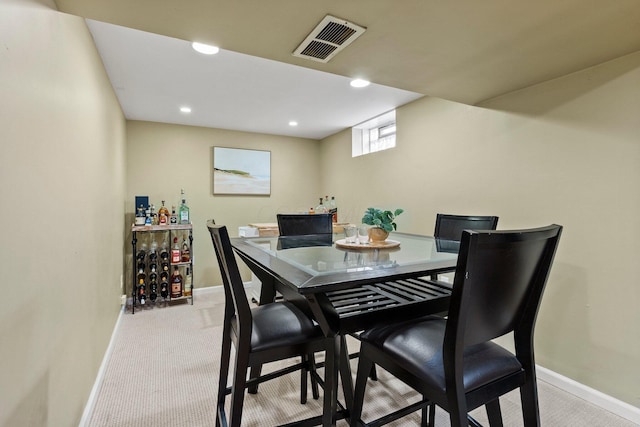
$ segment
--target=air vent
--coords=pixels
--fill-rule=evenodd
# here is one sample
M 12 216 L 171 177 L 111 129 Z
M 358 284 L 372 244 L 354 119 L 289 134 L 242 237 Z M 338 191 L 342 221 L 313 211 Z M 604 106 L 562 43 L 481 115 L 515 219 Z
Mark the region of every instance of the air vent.
M 294 56 L 325 63 L 360 36 L 367 29 L 339 18 L 327 15 L 295 50 L 292 54 Z

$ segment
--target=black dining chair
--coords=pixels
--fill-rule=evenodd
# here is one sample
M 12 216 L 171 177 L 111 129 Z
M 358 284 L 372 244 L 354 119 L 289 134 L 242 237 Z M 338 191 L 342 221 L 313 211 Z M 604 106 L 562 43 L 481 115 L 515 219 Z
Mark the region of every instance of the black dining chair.
M 311 375 L 314 382 L 319 379 L 315 370 L 315 365 L 310 355 L 318 351 L 324 351 L 324 337 L 318 325 L 294 305 L 286 301 L 267 304 L 251 308 L 245 292 L 226 227 L 209 221 L 207 225 L 222 275 L 225 297 L 222 349 L 216 413 L 216 426 L 240 427 L 241 421 L 245 390 L 258 384 L 301 369 L 301 403 L 306 403 L 307 395 L 307 374 Z M 301 362 L 262 376 L 259 369 L 254 371 L 253 367 L 260 367 L 265 363 L 291 358 L 297 356 L 303 358 Z M 235 369 L 231 386 L 227 387 L 232 343 L 235 348 Z M 225 409 L 226 396 L 231 394 L 230 412 L 227 419 Z M 317 386 L 313 392 L 313 398 L 318 398 Z M 249 381 L 246 375 L 252 366 Z
M 435 404 L 449 413 L 451 426 L 479 425 L 467 412 L 485 404 L 491 426 L 502 426 L 499 397 L 519 387 L 525 427 L 539 426 L 539 415 L 533 339 L 536 318 L 545 286 L 562 230 L 562 226 L 552 225 L 535 229 L 515 231 L 463 231 L 453 286 L 448 318 L 429 316 L 399 323 L 376 326 L 362 333 L 351 426 L 360 425 L 368 374 L 374 362 L 423 395 L 423 400 L 412 405 L 414 410 L 422 408 L 424 426 L 425 406 L 429 405 L 429 425 L 433 426 L 435 419 Z M 514 341 L 515 355 L 491 341 L 511 332 Z M 401 417 L 407 412 L 397 411 L 384 418 L 385 422 Z
M 294 236 L 305 235 L 328 234 L 332 234 L 333 232 L 332 214 L 277 214 L 277 220 L 280 236 Z
M 437 250 L 441 252 L 458 252 L 462 231 L 466 229 L 473 230 L 496 230 L 499 217 L 495 216 L 482 216 L 462 215 L 444 214 L 438 213 L 436 217 L 434 235 L 436 242 Z M 431 278 L 434 282 L 438 280 L 438 275 L 432 275 Z M 441 284 L 447 282 L 438 282 Z

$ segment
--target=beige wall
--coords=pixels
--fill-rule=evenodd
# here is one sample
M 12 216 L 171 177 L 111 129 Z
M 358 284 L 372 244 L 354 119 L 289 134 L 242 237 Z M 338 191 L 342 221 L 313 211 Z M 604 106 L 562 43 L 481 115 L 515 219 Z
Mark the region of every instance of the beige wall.
M 398 147 L 394 150 L 352 159 L 349 130 L 320 141 L 152 123 L 125 122 L 83 20 L 53 11 L 53 1 L 48 1 L 2 0 L 0 7 L 0 122 L 3 166 L 0 170 L 0 220 L 5 225 L 0 255 L 6 301 L 0 304 L 0 426 L 36 425 L 67 426 L 78 424 L 118 314 L 123 251 L 130 251 L 130 225 L 135 194 L 147 194 L 155 202 L 178 203 L 180 187 L 186 189 L 195 228 L 196 287 L 218 285 L 220 279 L 204 224 L 209 217 L 228 226 L 233 236 L 241 224 L 275 221 L 275 213 L 309 208 L 320 194 L 336 194 L 342 221 L 359 222 L 364 208 L 374 206 L 407 209 L 398 221 L 401 231 L 431 233 L 436 212 L 500 215 L 500 228 L 528 227 L 557 222 L 566 227 L 540 315 L 536 338 L 539 364 L 639 407 L 640 349 L 636 331 L 640 330 L 639 288 L 634 272 L 639 237 L 640 129 L 640 53 L 472 107 L 432 98 L 421 99 L 398 110 Z M 212 196 L 211 191 L 211 149 L 214 145 L 272 151 L 272 197 Z
M 395 149 L 358 158 L 350 157 L 350 132 L 346 131 L 326 139 L 322 146 L 322 189 L 335 192 L 345 220 L 357 222 L 368 205 L 391 208 L 401 207 L 408 211 L 397 220 L 401 231 L 432 233 L 436 212 L 499 215 L 499 229 L 532 227 L 555 223 L 562 224 L 565 228 L 539 317 L 536 336 L 538 363 L 550 369 L 638 407 L 640 403 L 638 380 L 640 376 L 640 311 L 638 307 L 640 296 L 636 268 L 640 251 L 640 119 L 640 52 L 590 69 L 495 99 L 476 107 L 425 97 L 397 110 L 398 145 Z
M 0 426 L 73 426 L 78 424 L 109 341 L 119 311 L 120 275 L 122 270 L 125 122 L 84 20 L 57 12 L 48 7 L 21 0 L 1 0 L 0 7 L 0 136 L 2 166 L 0 170 L 0 222 L 3 226 L 0 250 L 3 298 L 0 310 Z
M 194 228 L 194 287 L 218 285 L 222 284 L 215 258 L 211 240 L 205 225 L 208 219 L 215 219 L 216 223 L 226 225 L 231 236 L 237 236 L 239 227 L 255 222 L 276 222 L 276 212 L 293 212 L 310 207 L 319 193 L 319 169 L 318 160 L 320 143 L 314 140 L 186 126 L 135 121 L 127 121 L 127 183 L 126 210 L 128 214 L 127 228 L 132 224 L 135 195 L 148 195 L 151 203 L 159 206 L 164 198 L 169 206 L 179 203 L 181 187 L 185 189 Z M 271 196 L 224 196 L 212 194 L 212 150 L 213 146 L 271 151 Z M 131 279 L 128 266 L 126 276 L 129 290 Z M 127 263 L 131 262 L 129 246 Z M 250 278 L 245 269 L 245 278 Z

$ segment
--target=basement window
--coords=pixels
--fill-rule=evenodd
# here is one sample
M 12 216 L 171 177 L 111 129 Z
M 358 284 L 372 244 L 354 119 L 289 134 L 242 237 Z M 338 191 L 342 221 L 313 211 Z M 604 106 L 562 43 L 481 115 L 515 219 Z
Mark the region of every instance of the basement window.
M 356 126 L 352 127 L 352 157 L 368 154 L 392 148 L 396 146 L 396 117 L 395 110 L 391 111 L 364 122 Z

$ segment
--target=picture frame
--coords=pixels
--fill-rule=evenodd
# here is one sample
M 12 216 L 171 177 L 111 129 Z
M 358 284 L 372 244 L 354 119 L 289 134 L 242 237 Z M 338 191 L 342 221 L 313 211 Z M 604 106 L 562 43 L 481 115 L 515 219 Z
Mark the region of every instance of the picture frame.
M 212 173 L 213 195 L 220 195 L 270 196 L 271 186 L 271 151 L 221 147 L 213 147 Z

